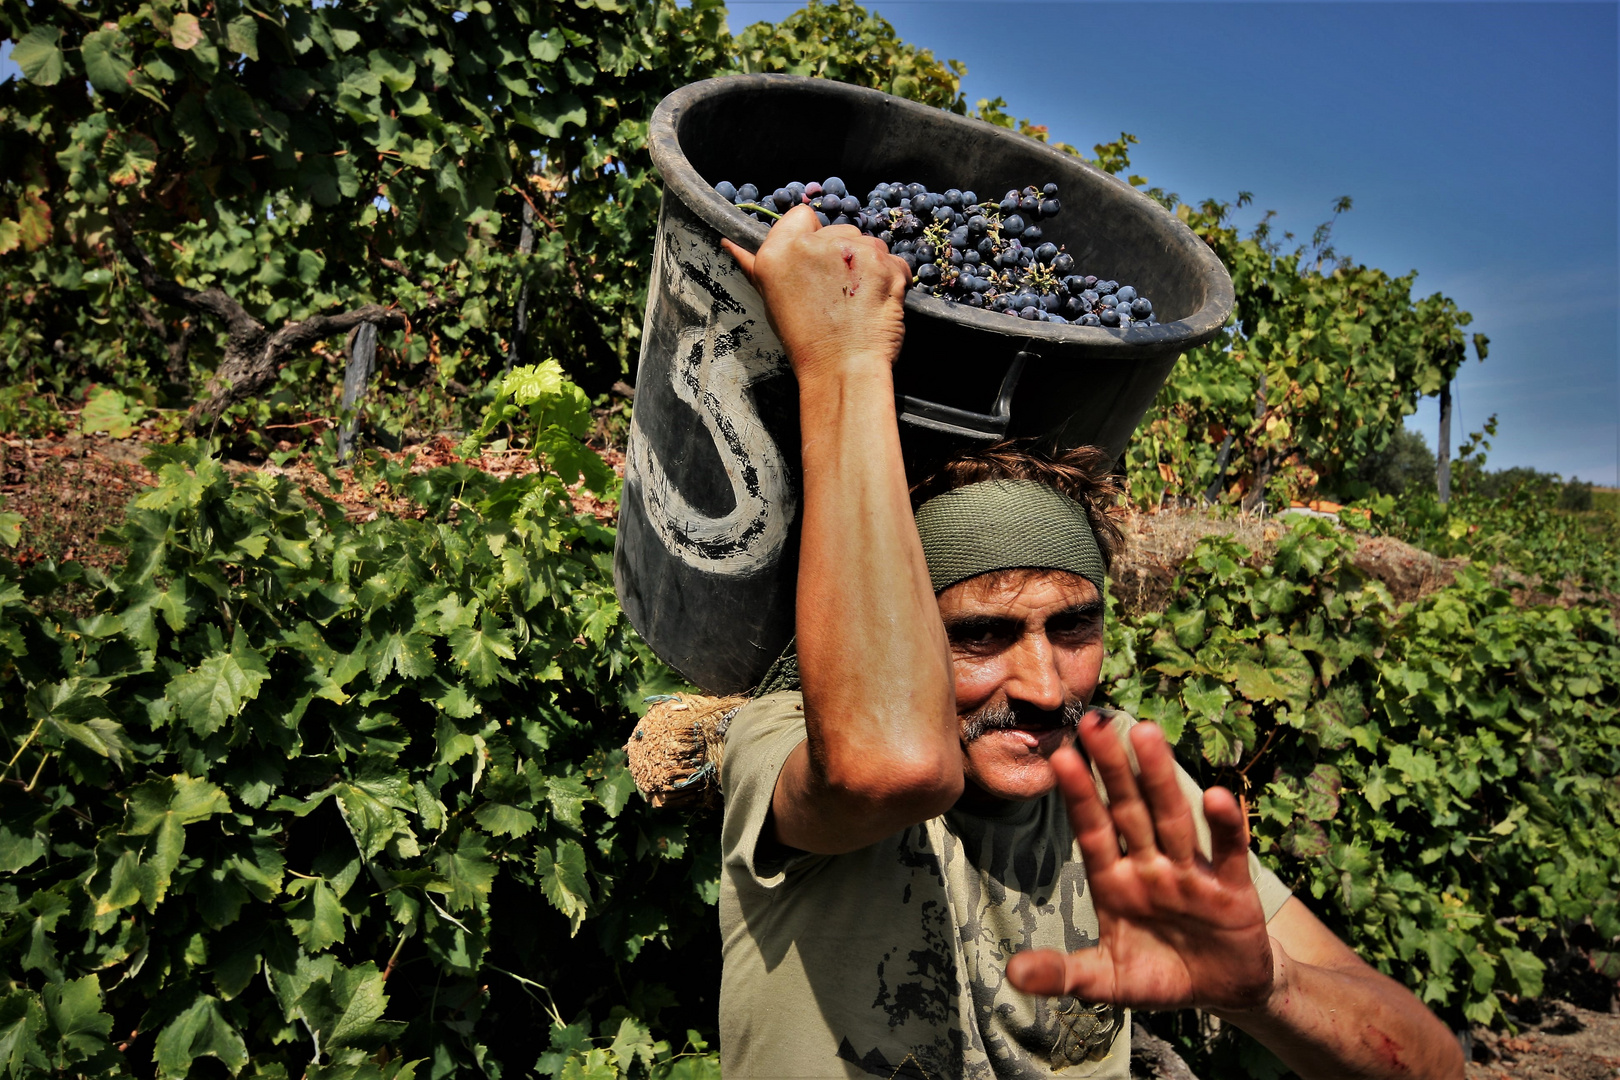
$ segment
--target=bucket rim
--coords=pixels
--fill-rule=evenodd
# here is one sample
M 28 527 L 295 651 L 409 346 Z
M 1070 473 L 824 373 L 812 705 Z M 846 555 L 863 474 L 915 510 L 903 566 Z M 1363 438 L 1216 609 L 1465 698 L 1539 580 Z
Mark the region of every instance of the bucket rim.
M 684 205 L 719 234 L 749 251 L 757 251 L 768 233 L 768 226 L 745 215 L 720 195 L 688 160 L 679 143 L 678 128 L 681 116 L 690 107 L 713 99 L 765 90 L 817 87 L 819 91 L 970 127 L 976 135 L 1029 149 L 1066 171 L 1079 170 L 1094 182 L 1111 184 L 1127 197 L 1128 203 L 1157 225 L 1166 244 L 1165 256 L 1184 258 L 1204 284 L 1205 302 L 1180 320 L 1127 329 L 1043 323 L 976 308 L 907 290 L 905 310 L 1010 338 L 1085 346 L 1088 353 L 1099 358 L 1128 359 L 1143 352 L 1184 351 L 1207 343 L 1220 334 L 1233 310 L 1236 296 L 1229 272 L 1210 247 L 1183 222 L 1155 200 L 1115 176 L 1032 137 L 880 91 L 828 79 L 770 73 L 726 75 L 691 83 L 668 94 L 655 109 L 650 125 L 648 148 L 668 191 L 679 187 Z

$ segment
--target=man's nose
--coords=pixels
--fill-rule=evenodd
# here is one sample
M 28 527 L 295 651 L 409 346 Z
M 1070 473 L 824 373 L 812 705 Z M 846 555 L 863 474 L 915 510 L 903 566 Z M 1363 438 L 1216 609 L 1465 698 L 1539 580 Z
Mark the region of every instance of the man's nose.
M 1056 660 L 1056 653 L 1043 635 L 1026 635 L 1011 652 L 1010 659 L 1012 670 L 1006 689 L 1009 698 L 1020 700 L 1046 711 L 1053 711 L 1062 707 L 1066 700 L 1066 694 Z

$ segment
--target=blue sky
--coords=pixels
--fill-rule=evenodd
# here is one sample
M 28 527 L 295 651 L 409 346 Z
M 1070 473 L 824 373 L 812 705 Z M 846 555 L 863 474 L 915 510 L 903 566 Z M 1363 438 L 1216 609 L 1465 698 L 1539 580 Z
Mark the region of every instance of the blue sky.
M 1253 191 L 1256 204 L 1239 219 L 1250 224 L 1264 208 L 1278 211 L 1277 223 L 1306 239 L 1341 194 L 1355 199 L 1333 233 L 1339 252 L 1396 274 L 1417 269 L 1419 295 L 1440 291 L 1454 298 L 1493 343 L 1483 366 L 1470 358 L 1457 383 L 1462 435 L 1499 415 L 1490 467 L 1524 465 L 1612 485 L 1620 483 L 1620 109 L 1620 24 L 1615 3 L 1029 3 L 986 0 L 881 1 L 867 5 L 893 22 L 904 40 L 967 64 L 967 100 L 1001 95 L 1014 113 L 1048 125 L 1054 137 L 1087 149 L 1126 130 L 1140 137 L 1132 170 L 1191 201 Z M 731 28 L 790 14 L 799 4 L 730 0 Z M 1430 398 L 1408 423 L 1436 442 L 1437 408 Z
M 1493 344 L 1486 364 L 1469 361 L 1458 380 L 1456 441 L 1497 413 L 1500 423 L 1490 465 L 1524 465 L 1613 485 L 1620 483 L 1620 6 L 1615 3 L 1333 2 L 1018 2 L 1014 0 L 892 0 L 867 4 L 894 23 L 903 39 L 968 64 L 968 101 L 1001 95 L 1014 113 L 1048 125 L 1055 138 L 1088 148 L 1125 130 L 1139 136 L 1132 170 L 1191 201 L 1253 191 L 1256 204 L 1238 220 L 1250 224 L 1265 208 L 1278 211 L 1277 224 L 1306 238 L 1341 194 L 1355 199 L 1333 234 L 1339 252 L 1396 274 L 1417 269 L 1419 293 L 1445 292 L 1469 312 Z M 777 0 L 729 0 L 731 27 L 782 18 L 801 6 Z M 1408 424 L 1435 440 L 1437 408 L 1430 398 Z M 15 68 L 0 58 L 0 78 Z

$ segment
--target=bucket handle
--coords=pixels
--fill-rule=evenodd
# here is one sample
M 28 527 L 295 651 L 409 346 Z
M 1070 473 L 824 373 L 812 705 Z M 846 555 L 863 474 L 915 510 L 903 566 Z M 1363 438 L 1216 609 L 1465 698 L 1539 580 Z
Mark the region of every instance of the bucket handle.
M 990 414 L 971 412 L 907 396 L 900 397 L 900 421 L 911 426 L 950 435 L 982 441 L 994 441 L 1004 438 L 1010 423 L 1011 402 L 1027 362 L 1039 358 L 1038 354 L 1021 350 L 1015 356 L 1001 384 Z

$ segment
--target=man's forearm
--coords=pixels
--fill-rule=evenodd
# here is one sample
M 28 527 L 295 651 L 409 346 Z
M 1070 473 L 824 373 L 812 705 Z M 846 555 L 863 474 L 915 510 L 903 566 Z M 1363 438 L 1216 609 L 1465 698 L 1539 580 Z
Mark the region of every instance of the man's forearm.
M 1348 1080 L 1352 1078 L 1419 1080 L 1460 1080 L 1465 1070 L 1460 1046 L 1450 1031 L 1403 986 L 1368 967 L 1341 970 L 1294 961 L 1273 938 L 1275 977 L 1273 991 L 1266 1005 L 1252 1010 L 1219 1014 L 1262 1042 L 1305 1080 Z
M 844 368 L 801 377 L 800 399 L 805 492 L 797 602 L 798 648 L 813 763 L 839 787 L 889 783 L 918 785 L 960 766 L 948 650 L 909 503 L 897 429 L 892 378 L 887 362 L 859 361 Z

